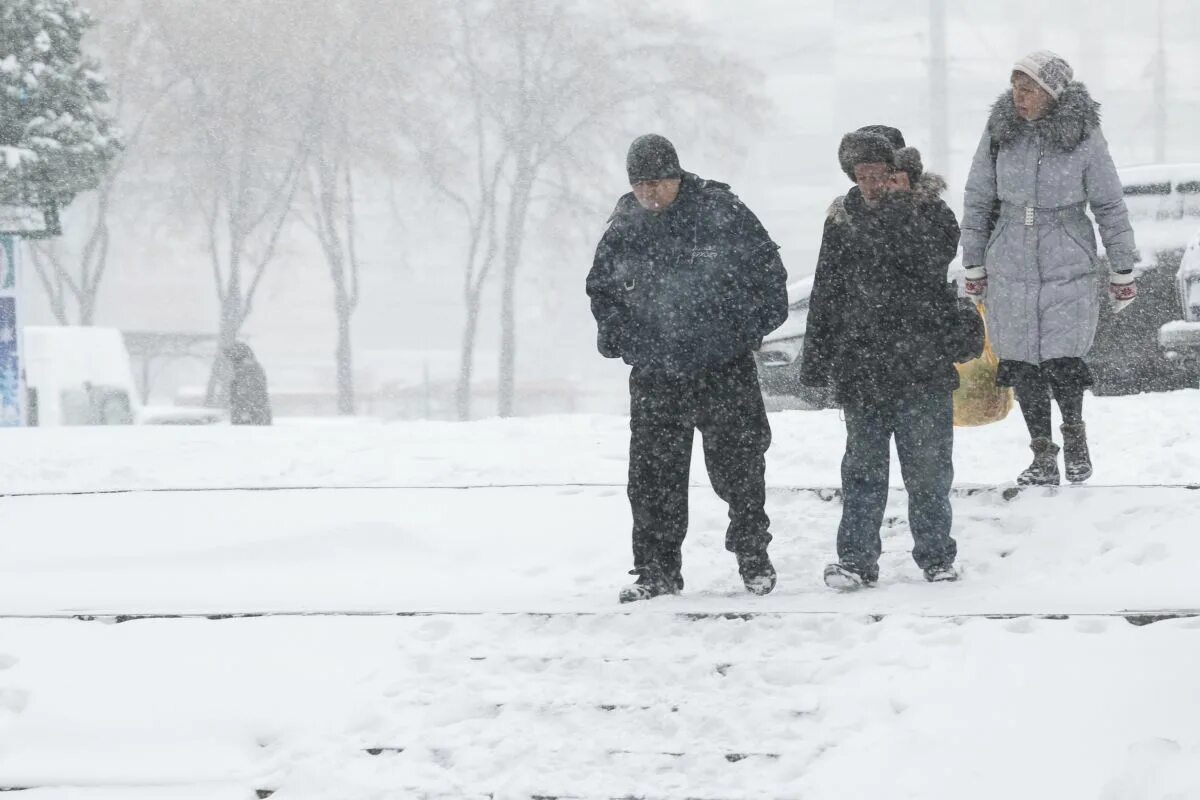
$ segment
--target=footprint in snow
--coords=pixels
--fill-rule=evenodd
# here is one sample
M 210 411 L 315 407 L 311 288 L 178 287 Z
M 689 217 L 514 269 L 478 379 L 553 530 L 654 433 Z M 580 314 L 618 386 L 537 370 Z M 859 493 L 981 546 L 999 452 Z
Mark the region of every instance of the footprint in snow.
M 1005 622 L 1004 629 L 1012 633 L 1018 633 L 1023 634 L 1032 633 L 1034 629 L 1034 622 L 1032 618 L 1028 617 L 1022 617 Z
M 1129 746 L 1126 761 L 1112 779 L 1106 783 L 1099 796 L 1100 800 L 1123 800 L 1127 798 L 1160 797 L 1194 797 L 1193 793 L 1160 794 L 1161 786 L 1159 780 L 1171 771 L 1171 767 L 1186 758 L 1180 743 L 1172 739 L 1154 737 L 1138 741 Z
M 1076 617 L 1073 621 L 1075 630 L 1082 633 L 1099 634 L 1106 633 L 1111 627 L 1109 619 L 1102 617 Z
M 453 627 L 453 623 L 450 620 L 442 618 L 436 618 L 427 621 L 418 628 L 412 637 L 425 641 L 433 641 L 442 639 L 449 635 Z
M 25 690 L 6 688 L 0 688 L 0 709 L 6 710 L 14 714 L 19 714 L 24 711 L 28 703 L 29 693 Z
M 1155 563 L 1163 561 L 1169 558 L 1170 553 L 1166 545 L 1160 542 L 1155 542 L 1148 545 L 1130 559 L 1130 562 L 1135 565 L 1140 566 L 1150 563 Z
M 923 636 L 920 642 L 924 645 L 952 647 L 959 646 L 963 643 L 964 637 L 960 632 L 948 631 L 940 631 L 942 632 Z

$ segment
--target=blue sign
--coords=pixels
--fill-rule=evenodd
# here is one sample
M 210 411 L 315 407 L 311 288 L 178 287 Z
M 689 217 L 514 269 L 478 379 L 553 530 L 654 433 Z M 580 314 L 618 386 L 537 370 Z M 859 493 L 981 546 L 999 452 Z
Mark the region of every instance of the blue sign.
M 15 290 L 16 278 L 15 239 L 10 236 L 0 236 L 0 291 L 11 291 Z
M 21 426 L 21 387 L 16 315 L 16 298 L 12 296 L 0 296 L 0 426 Z
M 23 424 L 23 394 L 21 370 L 16 277 L 16 251 L 15 240 L 8 236 L 0 236 L 0 427 L 19 426 Z

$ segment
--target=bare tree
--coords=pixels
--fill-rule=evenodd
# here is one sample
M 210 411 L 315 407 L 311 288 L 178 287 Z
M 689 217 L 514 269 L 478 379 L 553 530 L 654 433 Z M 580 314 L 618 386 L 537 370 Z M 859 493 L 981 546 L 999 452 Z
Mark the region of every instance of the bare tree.
M 471 47 L 476 36 L 474 19 L 461 8 L 458 20 L 461 40 L 440 51 L 442 72 L 438 81 L 455 89 L 441 94 L 420 124 L 407 125 L 405 131 L 419 153 L 420 161 L 433 188 L 460 213 L 465 227 L 461 292 L 465 311 L 455 395 L 456 414 L 461 421 L 471 419 L 475 354 L 483 308 L 483 294 L 499 255 L 501 184 L 512 153 L 493 128 L 486 112 L 486 87 L 475 72 L 460 70 L 466 47 Z
M 753 117 L 762 108 L 759 96 L 751 89 L 753 72 L 709 44 L 690 24 L 630 1 L 593 7 L 561 0 L 459 0 L 451 57 L 475 113 L 478 201 L 489 209 L 468 214 L 469 242 L 484 241 L 474 276 L 485 275 L 492 264 L 487 231 L 499 232 L 501 277 L 499 414 L 504 417 L 513 414 L 517 343 L 516 294 L 529 218 L 540 187 L 565 174 L 603 176 L 609 171 L 595 164 L 596 154 L 605 151 L 606 131 L 633 118 L 664 120 L 686 105 L 689 117 L 714 112 L 727 116 Z M 471 320 L 479 314 L 468 305 L 468 335 L 473 335 Z M 595 189 L 573 180 L 567 191 Z
M 51 248 L 46 246 L 43 242 L 35 240 L 25 240 L 26 250 L 34 267 L 34 271 L 43 287 L 52 312 L 59 325 L 70 325 L 71 321 L 67 306 L 68 293 L 74 294 L 74 287 L 67 285 L 72 278 L 66 267 Z
M 98 24 L 88 36 L 88 43 L 102 54 L 112 113 L 123 130 L 124 148 L 115 155 L 95 191 L 84 194 L 69 214 L 80 223 L 69 228 L 87 230 L 81 245 L 74 239 L 27 240 L 27 251 L 59 324 L 72 324 L 71 306 L 76 309 L 75 320 L 80 325 L 93 325 L 100 288 L 106 273 L 111 242 L 110 219 L 117 197 L 125 188 L 129 163 L 138 153 L 145 130 L 177 82 L 165 77 L 160 67 L 163 53 L 146 20 L 143 0 L 99 0 L 90 4 Z
M 337 323 L 335 358 L 338 414 L 353 415 L 355 410 L 351 332 L 351 319 L 359 301 L 359 260 L 355 244 L 356 222 L 354 186 L 352 165 L 345 150 L 326 147 L 319 136 L 318 143 L 306 176 L 306 190 L 312 215 L 305 221 L 317 237 L 329 268 L 334 290 L 334 309 Z M 333 123 L 341 128 L 345 123 L 341 121 Z
M 461 212 L 466 226 L 466 240 L 463 261 L 462 293 L 465 309 L 465 316 L 455 396 L 456 413 L 460 420 L 471 419 L 471 410 L 475 352 L 483 306 L 483 293 L 499 254 L 498 222 L 500 181 L 507 163 L 507 154 L 502 152 L 494 158 L 489 158 L 487 138 L 478 133 L 475 140 L 476 150 L 475 171 L 462 190 L 435 168 L 431 170 L 436 189 L 449 199 Z M 477 118 L 476 125 L 483 121 Z
M 311 126 L 302 117 L 304 106 L 299 75 L 304 54 L 296 52 L 289 38 L 278 34 L 290 18 L 287 0 L 257 0 L 252 4 L 229 0 L 178 0 L 161 6 L 160 30 L 170 47 L 173 65 L 184 87 L 172 95 L 176 134 L 189 204 L 202 219 L 219 308 L 218 351 L 232 345 L 252 311 L 256 295 L 290 215 L 307 159 Z M 217 357 L 209 379 L 205 402 L 217 406 L 225 404 L 227 362 Z
M 447 192 L 463 211 L 467 221 L 468 243 L 465 257 L 462 289 L 466 312 L 455 401 L 458 417 L 464 421 L 471 418 L 471 395 L 475 350 L 483 304 L 483 292 L 498 255 L 497 217 L 498 207 L 497 200 L 499 182 L 507 160 L 500 156 L 490 167 L 486 158 L 479 158 L 474 188 L 475 196 L 471 198 L 452 191 Z
M 381 6 L 371 0 L 296 0 L 299 21 L 291 30 L 301 48 L 309 54 L 312 67 L 308 80 L 307 111 L 311 146 L 303 184 L 305 201 L 298 216 L 317 238 L 331 275 L 336 323 L 335 357 L 339 414 L 354 414 L 353 355 L 350 324 L 359 301 L 360 261 L 356 245 L 357 225 L 354 173 L 379 166 L 387 175 L 394 167 L 402 143 L 395 133 L 412 125 L 409 115 L 414 106 L 415 73 L 421 69 L 422 41 L 431 26 L 420 4 L 399 0 Z

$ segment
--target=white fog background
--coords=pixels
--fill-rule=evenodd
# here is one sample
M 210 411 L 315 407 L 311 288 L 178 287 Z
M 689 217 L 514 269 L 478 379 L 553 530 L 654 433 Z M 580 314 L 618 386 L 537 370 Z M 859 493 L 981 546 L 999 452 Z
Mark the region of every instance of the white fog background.
M 697 99 L 683 89 L 602 113 L 575 148 L 542 171 L 532 188 L 515 285 L 515 413 L 625 411 L 624 366 L 599 357 L 583 282 L 609 210 L 626 187 L 624 151 L 633 136 L 654 130 L 674 140 L 685 169 L 730 183 L 781 245 L 791 281 L 812 273 L 825 207 L 848 186 L 834 155 L 843 132 L 868 123 L 894 124 L 950 184 L 949 204 L 961 214 L 961 185 L 991 103 L 1005 87 L 1013 60 L 1042 47 L 1062 53 L 1103 106 L 1103 125 L 1118 166 L 1200 160 L 1200 4 L 1186 0 L 1083 0 L 992 2 L 793 0 L 649 0 L 640 4 L 532 3 L 558 15 L 549 35 L 563 47 L 543 49 L 567 61 L 548 71 L 567 106 L 612 89 L 597 63 L 620 73 L 637 64 L 621 53 L 647 17 L 668 23 L 648 36 L 658 42 L 683 41 L 672 77 L 714 87 L 720 98 Z M 130 143 L 110 195 L 108 259 L 91 322 L 128 331 L 216 332 L 220 317 L 204 201 L 214 137 L 282 125 L 279 141 L 295 139 L 317 115 L 299 100 L 290 112 L 256 105 L 256 92 L 273 93 L 307 65 L 329 63 L 335 119 L 343 109 L 352 134 L 344 139 L 353 182 L 360 298 L 351 327 L 357 413 L 453 419 L 465 318 L 464 267 L 470 243 L 464 216 L 445 190 L 474 192 L 478 173 L 464 87 L 439 59 L 462 37 L 458 2 L 332 3 L 212 0 L 94 0 L 86 4 L 98 23 L 84 41 L 108 74 L 114 109 Z M 264 363 L 277 404 L 290 392 L 334 396 L 337 325 L 330 268 L 313 229 L 319 175 L 309 169 L 301 181 L 241 333 Z M 470 416 L 496 415 L 503 251 L 483 285 Z M 194 402 L 204 391 L 209 363 L 181 361 L 153 375 L 152 402 Z M 79 263 L 98 206 L 95 193 L 77 200 L 64 219 L 66 235 L 52 247 L 69 270 Z M 306 18 L 307 10 L 341 7 L 363 44 L 351 53 L 321 50 L 328 21 Z M 27 321 L 38 325 L 56 322 L 48 297 L 26 259 Z M 479 51 L 505 47 L 504 32 L 482 27 L 471 31 Z M 69 299 L 60 313 L 77 324 L 80 310 Z M 253 234 L 247 249 L 254 255 L 265 246 Z M 238 157 L 254 159 L 262 152 L 244 147 Z

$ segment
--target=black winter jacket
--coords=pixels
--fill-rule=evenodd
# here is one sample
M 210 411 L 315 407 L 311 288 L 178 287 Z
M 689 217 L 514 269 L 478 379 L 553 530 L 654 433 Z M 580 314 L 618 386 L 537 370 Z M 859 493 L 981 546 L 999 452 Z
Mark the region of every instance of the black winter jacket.
M 911 192 L 890 194 L 875 207 L 867 206 L 857 186 L 833 204 L 826 220 L 812 295 L 802 358 L 801 383 L 812 386 L 832 386 L 839 402 L 868 402 L 875 399 L 951 390 L 959 386 L 954 362 L 967 360 L 978 353 L 963 352 L 968 338 L 952 286 L 947 282 L 947 270 L 956 253 L 960 232 L 953 211 L 939 198 L 946 184 L 939 176 L 925 173 Z
M 659 213 L 645 211 L 630 192 L 620 199 L 599 244 L 586 286 L 598 327 L 598 346 L 602 356 L 623 358 L 629 365 L 683 375 L 726 363 L 760 346 L 762 338 L 787 318 L 786 273 L 775 245 L 755 215 L 722 183 L 700 179 L 689 172 L 682 180 L 679 196 L 671 206 Z

